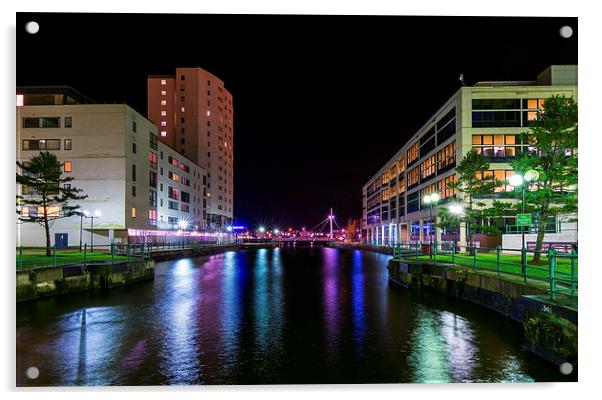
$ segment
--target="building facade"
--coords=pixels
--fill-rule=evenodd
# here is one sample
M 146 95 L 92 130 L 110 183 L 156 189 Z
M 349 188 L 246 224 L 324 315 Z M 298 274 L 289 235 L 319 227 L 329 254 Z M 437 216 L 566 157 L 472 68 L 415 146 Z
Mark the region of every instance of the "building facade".
M 148 95 L 148 117 L 158 128 L 160 141 L 175 149 L 179 153 L 205 169 L 207 173 L 207 218 L 210 229 L 223 229 L 231 224 L 233 216 L 233 148 L 234 144 L 232 95 L 225 88 L 223 81 L 212 74 L 200 68 L 176 68 L 175 75 L 165 76 L 149 76 L 147 81 Z
M 455 167 L 472 148 L 490 160 L 490 171 L 484 171 L 480 179 L 498 179 L 506 182 L 513 173 L 510 163 L 524 152 L 535 151 L 528 143 L 521 143 L 521 133 L 528 131 L 530 121 L 537 118 L 537 110 L 541 108 L 545 99 L 553 95 L 563 95 L 577 99 L 577 65 L 554 65 L 542 72 L 535 81 L 505 82 L 480 82 L 471 87 L 462 87 L 444 104 L 436 112 L 386 164 L 381 167 L 362 189 L 363 201 L 362 227 L 365 242 L 377 245 L 392 245 L 400 242 L 441 240 L 441 230 L 432 228 L 438 208 L 432 208 L 423 203 L 423 197 L 436 191 L 440 196 L 439 206 L 445 205 L 457 197 L 455 191 L 446 185 L 456 179 Z M 494 197 L 500 198 L 509 197 L 514 188 L 507 184 L 497 189 Z M 502 225 L 514 225 L 514 216 L 497 222 Z M 459 230 L 460 243 L 465 244 L 466 240 L 464 228 Z
M 92 221 L 88 218 L 77 216 L 56 219 L 51 229 L 51 238 L 54 245 L 56 235 L 61 235 L 60 245 L 76 246 L 80 243 L 91 243 L 93 233 L 95 245 L 106 245 L 112 242 L 142 242 L 170 240 L 169 236 L 181 228 L 180 220 L 185 222 L 188 231 L 201 231 L 206 229 L 206 174 L 205 170 L 158 139 L 156 125 L 125 104 L 96 104 L 69 88 L 25 88 L 17 88 L 17 138 L 16 159 L 24 163 L 42 151 L 54 153 L 63 165 L 63 174 L 75 178 L 68 184 L 79 189 L 88 197 L 77 202 L 81 211 L 88 211 L 92 216 L 98 211 L 100 216 Z M 45 246 L 44 230 L 36 223 L 18 223 L 18 246 Z M 22 207 L 18 212 L 31 214 L 44 211 Z M 17 185 L 17 194 L 28 193 L 26 189 Z M 60 209 L 51 211 L 60 216 Z

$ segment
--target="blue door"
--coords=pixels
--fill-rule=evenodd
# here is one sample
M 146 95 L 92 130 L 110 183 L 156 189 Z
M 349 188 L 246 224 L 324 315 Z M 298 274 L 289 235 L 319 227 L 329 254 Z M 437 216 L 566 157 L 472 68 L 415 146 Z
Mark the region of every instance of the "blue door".
M 55 246 L 58 248 L 63 248 L 68 246 L 68 234 L 66 233 L 55 233 Z

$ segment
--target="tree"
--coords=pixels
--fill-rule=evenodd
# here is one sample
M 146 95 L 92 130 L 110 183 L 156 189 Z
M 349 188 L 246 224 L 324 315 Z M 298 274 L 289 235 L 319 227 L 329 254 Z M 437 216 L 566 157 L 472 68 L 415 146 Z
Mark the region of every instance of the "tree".
M 489 161 L 474 150 L 466 154 L 460 163 L 456 168 L 456 181 L 448 184 L 449 188 L 455 189 L 458 197 L 465 205 L 465 211 L 463 219 L 467 226 L 469 244 L 472 244 L 472 234 L 475 232 L 481 232 L 490 233 L 490 228 L 476 225 L 476 220 L 483 220 L 485 203 L 477 199 L 483 196 L 489 196 L 494 193 L 495 188 L 500 186 L 501 182 L 495 179 L 493 174 L 488 172 L 490 165 Z
M 532 145 L 534 149 L 512 163 L 513 169 L 522 174 L 529 170 L 534 169 L 540 174 L 537 181 L 531 184 L 530 190 L 525 192 L 525 205 L 537 214 L 537 236 L 533 261 L 538 262 L 541 258 L 541 253 L 546 226 L 549 217 L 560 214 L 575 213 L 577 209 L 577 202 L 578 160 L 576 152 L 578 145 L 578 111 L 577 104 L 573 99 L 562 96 L 553 96 L 545 100 L 542 110 L 538 111 L 537 120 L 531 121 L 530 131 L 522 134 L 523 141 Z
M 81 189 L 77 189 L 66 183 L 72 181 L 74 177 L 61 177 L 62 165 L 54 154 L 47 152 L 42 152 L 27 162 L 21 162 L 17 161 L 17 165 L 20 169 L 16 176 L 16 182 L 22 185 L 22 194 L 17 196 L 17 210 L 19 222 L 35 222 L 44 227 L 46 238 L 46 255 L 51 256 L 50 228 L 57 219 L 79 215 L 79 205 L 70 205 L 68 201 L 85 199 L 88 195 L 80 195 Z

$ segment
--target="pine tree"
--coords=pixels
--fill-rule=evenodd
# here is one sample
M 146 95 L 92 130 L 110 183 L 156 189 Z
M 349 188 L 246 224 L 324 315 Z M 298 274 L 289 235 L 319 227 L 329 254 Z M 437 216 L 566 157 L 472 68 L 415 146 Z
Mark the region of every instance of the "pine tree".
M 16 182 L 22 185 L 22 194 L 17 196 L 17 211 L 19 221 L 38 223 L 44 228 L 46 239 L 46 255 L 51 256 L 50 228 L 57 219 L 79 215 L 79 205 L 71 205 L 68 201 L 85 199 L 88 195 L 80 195 L 82 189 L 77 189 L 66 183 L 72 181 L 73 177 L 62 177 L 61 171 L 63 166 L 54 154 L 47 152 L 42 152 L 27 162 L 21 162 L 17 161 L 17 165 L 20 170 L 16 176 Z M 50 207 L 58 207 L 59 211 L 54 211 Z
M 525 192 L 525 203 L 527 208 L 534 211 L 537 216 L 537 236 L 534 257 L 535 262 L 540 261 L 546 226 L 549 217 L 561 214 L 575 213 L 577 209 L 577 200 L 578 162 L 576 151 L 578 147 L 578 108 L 574 99 L 563 96 L 553 96 L 545 100 L 543 108 L 537 115 L 537 120 L 531 121 L 530 132 L 522 133 L 523 141 L 531 144 L 535 151 L 525 154 L 512 164 L 514 170 L 522 174 L 529 170 L 535 169 L 539 174 L 538 180 L 530 185 L 530 190 Z

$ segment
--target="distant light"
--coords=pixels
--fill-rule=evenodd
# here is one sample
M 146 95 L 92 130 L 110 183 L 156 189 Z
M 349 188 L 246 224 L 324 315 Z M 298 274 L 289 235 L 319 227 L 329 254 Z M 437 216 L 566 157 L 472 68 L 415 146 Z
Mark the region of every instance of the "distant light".
M 258 228 L 259 233 L 260 232 L 261 233 L 265 232 L 265 227 L 261 226 Z
M 232 226 L 229 226 L 225 229 L 229 232 L 232 232 L 233 228 Z
M 431 202 L 435 203 L 439 201 L 440 199 L 440 195 L 436 192 L 431 194 Z
M 464 209 L 462 205 L 458 204 L 451 204 L 449 207 L 449 211 L 453 214 L 459 215 L 463 213 L 464 211 Z
M 511 185 L 515 187 L 520 186 L 523 182 L 523 178 L 521 175 L 517 174 L 516 174 L 514 175 L 513 175 L 508 179 L 510 184 Z
M 274 234 L 278 235 L 280 232 L 281 231 L 277 228 L 273 230 Z
M 182 229 L 186 229 L 188 225 L 188 222 L 185 220 L 179 220 L 178 222 L 178 226 Z
M 532 169 L 527 171 L 524 176 L 525 181 L 530 182 L 534 182 L 538 180 L 539 176 L 539 172 L 535 170 Z
M 18 106 L 19 107 L 24 105 L 24 96 L 21 94 L 17 94 L 16 97 L 16 106 Z
M 162 137 L 166 137 L 167 136 L 167 132 L 165 131 L 161 131 L 161 135 Z

